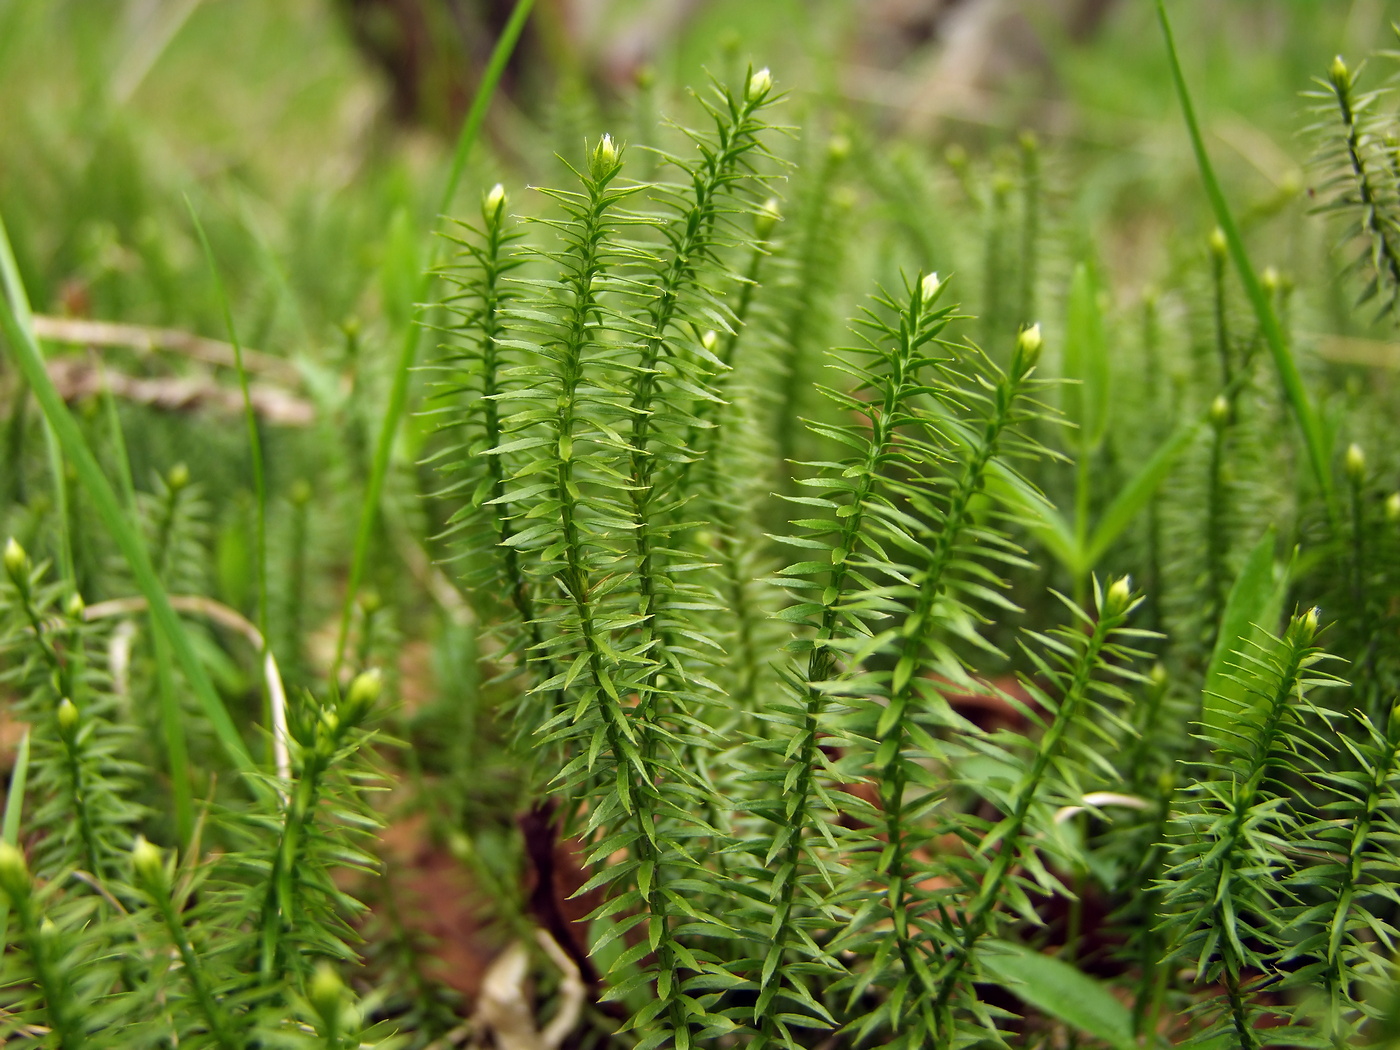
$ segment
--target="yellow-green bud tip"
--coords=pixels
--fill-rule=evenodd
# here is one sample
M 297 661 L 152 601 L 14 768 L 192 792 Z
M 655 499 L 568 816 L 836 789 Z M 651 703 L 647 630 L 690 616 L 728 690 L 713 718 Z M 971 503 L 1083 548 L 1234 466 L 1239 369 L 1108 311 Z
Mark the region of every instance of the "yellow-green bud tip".
M 12 900 L 26 896 L 30 888 L 30 877 L 23 852 L 16 846 L 7 842 L 0 841 L 0 890 Z
M 1108 589 L 1105 600 L 1106 609 L 1111 614 L 1115 614 L 1127 608 L 1131 598 L 1131 577 L 1123 576 L 1114 581 Z
M 1388 497 L 1385 504 L 1385 514 L 1388 521 L 1393 523 L 1400 522 L 1400 492 L 1395 492 Z
M 754 228 L 756 236 L 760 239 L 767 239 L 772 233 L 776 225 L 781 219 L 780 203 L 776 197 L 769 197 L 761 206 L 755 215 Z
M 1359 484 L 1364 480 L 1366 471 L 1366 460 L 1364 452 L 1358 444 L 1352 442 L 1346 450 L 1344 463 L 1346 475 L 1353 484 Z
M 17 581 L 27 576 L 28 562 L 27 554 L 15 538 L 11 537 L 6 544 L 3 557 L 5 569 L 9 575 Z
M 1212 402 L 1209 413 L 1209 419 L 1212 425 L 1218 429 L 1225 427 L 1230 420 L 1231 408 L 1229 400 L 1223 395 L 1217 395 Z
M 67 617 L 73 620 L 80 620 L 84 617 L 86 606 L 82 597 L 78 592 L 73 592 L 66 598 L 64 606 L 64 611 Z
M 1281 284 L 1281 279 L 1279 271 L 1274 266 L 1268 266 L 1262 271 L 1260 279 L 1261 284 L 1265 292 L 1271 296 L 1276 294 Z
M 293 503 L 302 506 L 306 505 L 310 500 L 312 496 L 312 490 L 310 484 L 303 479 L 299 479 L 292 484 L 289 495 Z
M 827 152 L 830 159 L 836 162 L 844 161 L 850 155 L 851 145 L 850 139 L 846 135 L 837 133 L 831 137 L 827 145 Z
M 1150 677 L 1153 684 L 1158 687 L 1164 686 L 1168 679 L 1168 672 L 1164 665 L 1159 661 L 1154 664 L 1150 672 Z
M 1208 246 L 1211 252 L 1218 257 L 1223 257 L 1226 253 L 1228 245 L 1224 231 L 1219 226 L 1212 230 L 1208 236 Z
M 446 837 L 446 845 L 449 852 L 455 859 L 464 862 L 469 862 L 474 854 L 474 847 L 470 838 L 460 831 L 449 831 Z
M 1350 74 L 1348 67 L 1342 56 L 1336 55 L 1329 68 L 1329 77 L 1333 84 L 1340 87 L 1348 86 Z
M 138 878 L 149 884 L 159 884 L 164 874 L 164 864 L 161 850 L 142 835 L 138 835 L 131 850 L 133 868 Z
M 506 194 L 502 183 L 496 183 L 484 198 L 483 209 L 484 217 L 489 221 L 496 219 L 506 204 Z
M 750 75 L 747 90 L 747 96 L 751 99 L 761 98 L 771 91 L 773 84 L 773 79 L 769 69 L 765 67 Z
M 1318 629 L 1320 618 L 1320 611 L 1315 605 L 1297 619 L 1309 641 Z
M 619 151 L 611 135 L 604 134 L 592 152 L 590 163 L 591 175 L 596 181 L 607 178 L 614 174 L 619 158 Z
M 1036 323 L 1021 331 L 1018 337 L 1017 347 L 1022 359 L 1025 369 L 1029 370 L 1037 363 L 1043 346 L 1043 338 L 1040 324 Z
M 72 740 L 80 720 L 80 712 L 70 698 L 63 698 L 58 705 L 56 712 L 56 718 L 60 734 L 67 740 Z
M 345 707 L 351 718 L 357 720 L 372 707 L 379 697 L 382 690 L 383 677 L 381 671 L 376 668 L 361 673 L 354 678 L 346 694 Z
M 712 330 L 708 330 L 701 336 L 701 343 L 705 350 L 712 352 L 718 341 L 718 335 L 716 331 Z
M 346 988 L 336 971 L 327 963 L 321 963 L 317 968 L 309 983 L 307 991 L 309 1002 L 324 1021 L 334 1023 L 338 1018 Z
M 187 486 L 190 481 L 190 471 L 185 463 L 177 463 L 170 470 L 166 479 L 171 490 L 178 491 Z
M 920 290 L 922 301 L 927 304 L 935 299 L 941 289 L 942 284 L 937 273 L 933 272 L 926 275 L 921 279 Z

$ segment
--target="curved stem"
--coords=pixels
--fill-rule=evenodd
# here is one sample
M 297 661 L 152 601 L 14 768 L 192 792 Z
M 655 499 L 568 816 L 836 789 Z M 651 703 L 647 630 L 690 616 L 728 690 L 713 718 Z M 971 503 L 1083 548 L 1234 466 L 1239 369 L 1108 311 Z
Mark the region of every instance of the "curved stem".
M 797 775 L 785 803 L 786 841 L 779 872 L 782 882 L 776 899 L 771 945 L 763 964 L 756 1013 L 759 1024 L 758 1048 L 767 1047 L 777 1035 L 778 1022 L 771 1004 L 782 988 L 781 959 L 792 935 L 794 899 L 809 825 L 817 759 L 820 718 L 828 698 L 820 686 L 836 672 L 836 652 L 830 644 L 836 637 L 852 559 L 861 537 L 865 516 L 880 474 L 879 467 L 891 448 L 904 403 L 921 387 L 915 359 L 932 296 L 926 301 L 920 282 L 900 318 L 900 345 L 887 355 L 891 373 L 884 381 L 880 406 L 870 408 L 871 437 L 859 469 L 859 480 L 853 491 L 830 556 L 833 564 L 823 596 L 819 619 L 806 670 L 805 706 L 799 731 L 801 744 L 794 755 Z
M 996 455 L 1002 433 L 1011 422 L 1014 408 L 1029 368 L 1019 350 L 1011 371 L 995 388 L 993 412 L 950 497 L 941 528 L 926 569 L 914 578 L 918 599 L 901 627 L 889 702 L 879 722 L 890 729 L 877 733 L 889 755 L 877 773 L 888 843 L 887 894 L 894 930 L 907 973 L 922 986 L 927 997 L 937 996 L 909 931 L 908 913 L 914 897 L 909 869 L 908 830 L 904 818 L 904 802 L 907 785 L 905 750 L 909 733 L 905 713 L 915 696 L 919 658 L 932 624 L 932 615 L 948 569 L 969 520 L 969 504 L 982 485 L 990 460 Z
M 992 914 L 1001 901 L 1002 890 L 1014 864 L 1027 817 L 1036 798 L 1041 780 L 1058 752 L 1060 743 L 1077 718 L 1088 697 L 1092 675 L 1112 634 L 1123 621 L 1122 609 L 1115 615 L 1105 615 L 1103 609 L 1075 663 L 1073 674 L 1050 727 L 1042 739 L 1032 764 L 1018 786 L 1012 812 L 1004 819 L 999 837 L 1000 847 L 962 921 L 962 935 L 935 976 L 936 993 L 934 1007 L 940 1019 L 939 1046 L 952 1047 L 954 1035 L 950 1006 L 952 996 L 961 981 L 978 942 L 987 932 Z

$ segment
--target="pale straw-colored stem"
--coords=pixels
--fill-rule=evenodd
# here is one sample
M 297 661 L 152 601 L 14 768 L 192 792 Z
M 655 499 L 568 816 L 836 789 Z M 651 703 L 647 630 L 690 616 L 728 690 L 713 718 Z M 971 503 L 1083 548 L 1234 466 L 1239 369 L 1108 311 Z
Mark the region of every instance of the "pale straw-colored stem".
M 192 595 L 170 595 L 170 603 L 175 610 L 204 617 L 242 636 L 263 655 L 263 671 L 271 707 L 274 762 L 278 778 L 285 782 L 291 779 L 291 769 L 286 695 L 276 660 L 256 626 L 236 611 L 210 598 Z M 85 607 L 84 616 L 89 621 L 119 616 L 127 616 L 146 611 L 149 606 L 145 597 L 134 596 L 101 602 Z

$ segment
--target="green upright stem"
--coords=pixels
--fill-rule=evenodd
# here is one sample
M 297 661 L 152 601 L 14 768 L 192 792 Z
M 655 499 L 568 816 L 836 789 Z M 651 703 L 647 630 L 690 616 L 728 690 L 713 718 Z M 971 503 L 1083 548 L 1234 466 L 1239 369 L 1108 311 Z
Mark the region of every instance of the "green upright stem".
M 736 351 L 751 309 L 761 274 L 763 263 L 769 253 L 766 242 L 759 240 L 754 243 L 734 310 L 733 329 L 723 337 L 717 356 L 721 365 L 714 378 L 712 392 L 720 401 L 702 401 L 696 409 L 697 423 L 690 427 L 684 444 L 690 455 L 681 465 L 678 473 L 677 488 L 682 495 L 686 494 L 689 479 L 698 467 L 702 477 L 700 488 L 714 508 L 721 468 L 715 456 L 723 435 L 724 396 L 735 366 Z
M 981 314 L 982 337 L 985 345 L 991 346 L 1000 341 L 1006 322 L 1006 297 L 1004 288 L 1006 272 L 1005 246 L 1007 202 L 1014 185 L 1010 177 L 997 173 L 992 179 L 991 195 L 984 249 L 983 268 L 983 300 Z
M 1226 559 L 1228 549 L 1227 522 L 1228 495 L 1224 473 L 1229 420 L 1222 420 L 1213 427 L 1207 486 L 1207 516 L 1205 532 L 1206 562 L 1206 581 L 1207 585 L 1203 650 L 1208 654 L 1213 650 L 1218 631 L 1228 585 Z
M 301 879 L 298 870 L 307 825 L 314 819 L 324 777 L 352 726 L 338 719 L 333 728 L 323 722 L 317 725 L 314 747 L 308 745 L 303 766 L 285 810 L 281 835 L 273 860 L 261 909 L 259 971 L 264 981 L 270 982 L 280 978 L 287 968 L 282 946 L 285 933 L 295 927 L 297 896 L 295 888 Z
M 1400 289 L 1400 251 L 1392 241 L 1391 230 L 1382 212 L 1373 176 L 1363 155 L 1362 138 L 1363 132 L 1358 121 L 1352 98 L 1353 82 L 1349 72 L 1340 77 L 1334 75 L 1328 80 L 1336 99 L 1342 124 L 1346 130 L 1346 151 L 1356 182 L 1357 194 L 1364 211 L 1363 226 L 1376 248 L 1373 256 L 1377 269 L 1382 269 L 1393 288 Z
M 330 679 L 334 688 L 343 664 L 354 605 L 366 565 L 395 436 L 407 402 L 409 381 L 422 332 L 419 324 L 409 323 L 404 329 L 384 416 L 382 420 L 360 514 L 345 596 L 342 606 Z M 515 7 L 492 52 L 458 139 L 451 168 L 440 199 L 438 214 L 445 214 L 449 209 L 493 95 L 533 7 L 534 0 L 516 0 Z M 415 291 L 414 302 L 426 302 L 431 293 L 436 276 L 438 244 L 434 242 L 433 264 L 423 271 Z
M 52 715 L 55 720 L 55 731 L 62 744 L 64 762 L 68 770 L 72 791 L 72 805 L 77 821 L 79 837 L 88 871 L 100 881 L 104 875 L 97 834 L 88 802 L 89 792 L 78 739 L 81 726 L 75 725 L 66 731 L 58 721 L 57 708 Z M 62 659 L 49 639 L 46 625 L 30 594 L 28 581 L 11 577 L 19 592 L 20 602 L 45 662 L 59 691 L 58 702 L 71 697 L 73 685 L 71 663 Z
M 484 428 L 488 451 L 502 444 L 503 432 L 497 396 L 500 392 L 500 341 L 504 327 L 501 314 L 504 301 L 501 279 L 504 272 L 501 257 L 506 241 L 504 218 L 505 201 L 503 197 L 500 204 L 486 215 L 486 242 L 481 251 L 484 297 L 479 323 L 482 341 L 482 361 Z M 545 635 L 537 615 L 534 595 L 522 565 L 520 551 L 510 542 L 516 533 L 506 496 L 508 479 L 505 462 L 501 454 L 487 454 L 488 468 L 491 480 L 491 505 L 496 508 L 492 516 L 497 530 L 497 551 L 511 602 L 528 636 L 528 648 L 519 656 L 523 665 L 536 661 L 542 662 L 541 681 L 554 678 L 555 668 L 544 649 Z M 564 691 L 555 692 L 555 712 L 566 703 Z
M 780 871 L 786 873 L 775 906 L 770 953 L 761 975 L 757 1009 L 760 1031 L 757 1048 L 769 1046 L 777 1032 L 777 1020 L 771 1003 L 781 988 L 781 956 L 792 934 L 793 903 L 811 812 L 820 719 L 827 697 L 820 685 L 836 672 L 836 652 L 830 644 L 836 636 L 852 556 L 856 553 L 867 509 L 880 474 L 880 466 L 890 450 L 903 404 L 921 385 L 915 360 L 918 348 L 918 336 L 933 300 L 924 298 L 922 285 L 918 285 L 900 321 L 901 344 L 890 357 L 892 373 L 884 384 L 880 407 L 870 411 L 872 433 L 860 471 L 860 478 L 841 524 L 832 557 L 833 566 L 824 592 L 819 624 L 807 665 L 806 705 L 800 732 L 802 740 L 795 756 L 797 774 L 786 804 L 787 842 Z
M 1021 263 L 1018 324 L 1031 325 L 1036 319 L 1036 293 L 1041 194 L 1041 173 L 1038 141 L 1032 132 L 1024 132 L 1021 139 L 1022 175 L 1022 236 L 1020 249 Z
M 1239 851 L 1247 820 L 1265 779 L 1273 769 L 1271 753 L 1291 709 L 1304 659 L 1308 657 L 1311 631 L 1303 626 L 1301 617 L 1295 617 L 1285 638 L 1288 652 L 1278 683 L 1269 700 L 1264 723 L 1257 738 L 1242 782 L 1236 781 L 1229 804 L 1231 816 L 1218 845 L 1211 850 L 1222 859 L 1210 901 L 1198 912 L 1198 919 L 1186 928 L 1192 930 L 1207 913 L 1215 929 L 1224 930 L 1237 921 L 1230 885 L 1235 876 L 1234 861 Z M 1240 983 L 1243 965 L 1231 937 L 1222 937 L 1220 944 L 1232 1020 L 1242 1049 L 1253 1050 L 1259 1043 L 1249 1018 L 1248 1002 Z
M 236 1036 L 229 1017 L 214 995 L 203 967 L 202 960 L 191 944 L 183 922 L 170 897 L 167 887 L 151 887 L 149 894 L 182 961 L 185 978 L 189 985 L 199 1012 L 215 1041 L 222 1050 L 243 1050 L 245 1043 Z
M 1391 784 L 1400 760 L 1400 718 L 1392 713 L 1388 718 L 1388 729 L 1385 735 L 1377 734 L 1381 747 L 1366 798 L 1354 811 L 1351 834 L 1343 870 L 1341 888 L 1329 923 L 1326 978 L 1331 1035 L 1338 1050 L 1349 1044 L 1341 1019 L 1343 1012 L 1352 1001 L 1343 951 L 1346 945 L 1348 927 L 1364 870 L 1367 849 L 1372 840 L 1372 829 L 1392 794 Z
M 1211 251 L 1211 260 L 1215 337 L 1217 358 L 1221 371 L 1221 385 L 1227 388 L 1232 384 L 1233 372 L 1227 311 L 1226 278 L 1226 259 L 1223 252 Z
M 60 1050 L 80 1050 L 88 1044 L 88 1034 L 82 1020 L 82 1006 L 74 1001 L 72 988 L 63 969 L 61 946 L 56 943 L 60 933 L 51 926 L 46 929 L 42 915 L 37 912 L 32 891 L 11 896 L 11 904 L 18 923 L 20 935 L 27 951 L 55 1045 Z
M 889 851 L 887 899 L 906 972 L 921 984 L 927 997 L 936 995 L 924 966 L 916 964 L 917 948 L 908 931 L 908 912 L 915 894 L 911 892 L 907 842 L 909 830 L 904 822 L 904 801 L 907 784 L 904 750 L 907 745 L 906 710 L 915 697 L 920 654 L 931 629 L 934 606 L 943 589 L 943 581 L 967 525 L 971 501 L 982 486 L 988 464 L 996 454 L 1002 433 L 1012 420 L 1014 408 L 1031 365 L 1019 349 L 1010 371 L 996 387 L 992 414 L 951 495 L 927 568 L 913 579 L 917 592 L 916 604 L 901 626 L 889 703 L 880 721 L 891 726 L 892 737 L 881 734 L 881 748 L 889 753 L 878 774 Z
M 777 412 L 772 422 L 781 490 L 790 490 L 790 462 L 797 450 L 796 440 L 800 429 L 798 415 L 803 388 L 802 375 L 810 328 L 819 314 L 812 291 L 825 287 L 823 268 L 833 264 L 830 254 L 821 250 L 824 237 L 833 223 L 831 198 L 836 176 L 846 160 L 846 153 L 829 148 L 812 187 L 812 196 L 798 236 L 797 253 L 797 288 L 794 301 L 785 313 L 781 344 L 780 381 L 782 389 Z
M 630 407 L 631 429 L 629 438 L 633 532 L 637 561 L 636 575 L 639 603 L 641 645 L 651 663 L 641 690 L 642 709 L 653 718 L 655 678 L 667 664 L 668 639 L 657 629 L 660 577 L 654 532 L 658 515 L 654 506 L 657 459 L 650 446 L 655 414 L 654 405 L 662 394 L 662 358 L 675 354 L 667 336 L 685 291 L 694 284 L 697 270 L 711 247 L 719 196 L 733 180 L 741 158 L 754 147 L 756 133 L 763 127 L 755 116 L 768 100 L 770 89 L 756 91 L 749 85 L 731 123 L 719 125 L 719 147 L 703 161 L 701 171 L 694 179 L 694 201 L 679 223 L 683 230 L 671 238 L 674 247 L 648 310 L 648 331 L 636 371 Z
M 1125 612 L 1120 609 L 1107 615 L 1103 609 L 1076 663 L 1072 678 L 1049 729 L 1041 741 L 1031 767 L 1017 788 L 1016 800 L 999 841 L 999 850 L 986 873 L 962 923 L 962 936 L 937 973 L 935 1007 L 942 1023 L 939 1046 L 953 1047 L 954 1030 L 949 1009 L 951 999 L 963 976 L 978 942 L 986 934 L 992 914 L 1001 901 L 1002 888 L 1015 862 L 1026 819 L 1036 798 L 1041 780 L 1057 753 L 1061 742 L 1078 717 L 1081 708 L 1087 699 L 1093 672 L 1111 635 L 1122 624 Z
M 611 648 L 597 623 L 594 606 L 592 570 L 585 559 L 578 518 L 582 497 L 574 476 L 574 446 L 580 387 L 585 371 L 584 352 L 593 342 L 591 319 L 597 308 L 595 280 L 601 270 L 606 211 L 623 196 L 607 189 L 620 170 L 620 161 L 598 164 L 584 183 L 588 197 L 577 245 L 581 253 L 566 280 L 574 296 L 560 347 L 561 386 L 551 430 L 557 456 L 554 474 L 554 497 L 557 502 L 565 565 L 560 582 L 573 607 L 586 655 L 587 670 L 603 723 L 605 740 L 615 762 L 618 791 L 623 792 L 623 806 L 637 826 L 636 850 L 639 869 L 652 871 L 651 883 L 641 891 L 644 906 L 660 930 L 657 944 L 658 994 L 667 1001 L 669 1020 L 675 1032 L 687 1029 L 686 1009 L 676 977 L 677 962 L 670 934 L 669 910 L 663 892 L 655 825 L 656 791 L 648 766 L 640 759 L 629 761 L 627 743 L 635 743 L 636 737 L 609 669 Z

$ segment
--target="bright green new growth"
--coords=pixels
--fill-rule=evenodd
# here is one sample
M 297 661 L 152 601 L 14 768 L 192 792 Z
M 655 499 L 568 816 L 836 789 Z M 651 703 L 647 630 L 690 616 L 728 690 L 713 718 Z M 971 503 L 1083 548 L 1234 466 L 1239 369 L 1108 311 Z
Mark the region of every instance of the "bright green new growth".
M 1035 565 L 1016 538 L 1044 534 L 1044 516 L 1021 469 L 1044 451 L 1035 438 L 1054 415 L 1037 400 L 1043 334 L 1033 325 L 993 359 L 944 333 L 960 318 L 933 273 L 877 297 L 858 324 L 863 343 L 834 353 L 843 386 L 820 388 L 833 408 L 807 426 L 836 458 L 798 466 L 792 529 L 772 538 L 789 556 L 771 579 L 745 579 L 740 522 L 761 504 L 714 468 L 737 442 L 764 443 L 761 401 L 721 402 L 752 344 L 772 221 L 729 225 L 738 242 L 706 241 L 705 208 L 755 100 L 752 80 L 743 96 L 722 95 L 697 162 L 667 157 L 690 175 L 683 188 L 619 183 L 623 153 L 606 137 L 593 147 L 575 190 L 545 190 L 563 214 L 508 233 L 493 191 L 482 228 L 466 235 L 445 389 L 467 399 L 435 410 L 459 437 L 457 535 L 489 521 L 496 549 L 465 543 L 476 578 L 499 579 L 517 619 L 501 629 L 528 676 L 523 729 L 557 754 L 557 774 L 538 788 L 564 805 L 560 833 L 579 836 L 592 874 L 581 890 L 605 895 L 590 919 L 593 955 L 604 962 L 603 1000 L 624 1002 L 642 1047 L 712 1045 L 728 1035 L 760 1045 L 808 1046 L 828 1031 L 862 1045 L 955 1047 L 1008 1029 L 974 987 L 991 972 L 1057 979 L 1054 967 L 1021 966 L 1008 944 L 1034 933 L 1040 897 L 1077 896 L 1121 869 L 1117 893 L 1150 909 L 1124 956 L 1145 962 L 1134 1014 L 1092 1019 L 1039 986 L 1023 997 L 1067 1022 L 1116 1039 L 1160 1013 L 1169 964 L 1226 984 L 1218 1022 L 1246 1046 L 1275 980 L 1251 976 L 1306 956 L 1331 988 L 1330 1032 L 1354 1026 L 1361 958 L 1342 935 L 1304 932 L 1325 911 L 1328 930 L 1359 929 L 1375 899 L 1350 888 L 1374 856 L 1368 830 L 1347 841 L 1355 865 L 1258 864 L 1261 833 L 1311 838 L 1329 802 L 1295 791 L 1281 810 L 1278 757 L 1312 723 L 1283 713 L 1309 687 L 1335 681 L 1311 671 L 1316 614 L 1297 618 L 1280 642 L 1237 623 L 1224 643 L 1229 688 L 1207 705 L 1227 721 L 1157 757 L 1138 732 L 1163 738 L 1164 679 L 1131 667 L 1159 638 L 1126 622 L 1144 603 L 1124 577 L 1103 588 L 1090 575 L 1190 443 L 1213 434 L 1207 478 L 1220 478 L 1252 432 L 1226 440 L 1237 412 L 1254 411 L 1250 360 L 1227 326 L 1226 235 L 1213 253 L 1219 387 L 1202 424 L 1179 426 L 1092 532 L 1082 488 L 1073 569 L 1092 606 L 1069 605 L 1071 625 L 1027 635 L 1013 706 L 1040 734 L 979 729 L 949 700 L 996 692 L 980 677 L 987 660 L 1005 659 L 981 632 L 1015 610 L 1005 582 Z M 1368 729 L 1350 754 L 1334 805 L 1369 805 L 1392 789 L 1393 753 Z M 791 634 L 774 676 L 753 673 L 760 633 L 723 622 L 759 587 L 771 603 L 776 582 L 789 595 L 776 614 Z M 1106 350 L 1082 343 L 1086 392 L 1066 401 L 1081 427 L 1080 454 L 1096 454 L 1109 431 Z M 1200 611 L 1208 653 L 1229 617 L 1270 604 L 1236 597 L 1228 545 L 1210 556 Z M 1336 894 L 1295 921 L 1284 898 L 1250 888 L 1261 874 L 1335 884 Z M 1197 788 L 1180 796 L 1148 767 L 1179 754 L 1205 760 Z M 1076 813 L 1126 806 L 1122 835 L 1070 833 Z M 1083 275 L 1070 327 L 1104 342 L 1091 283 Z M 735 173 L 734 204 L 760 199 L 762 169 Z M 1249 586 L 1272 595 L 1272 547 L 1258 546 L 1266 580 Z M 1229 753 L 1243 770 L 1215 790 Z M 1218 484 L 1204 505 L 1222 507 L 1235 498 Z M 1364 460 L 1350 456 L 1347 477 L 1364 478 Z M 1146 835 L 1146 854 L 1119 856 Z M 671 316 L 691 319 L 670 337 Z

